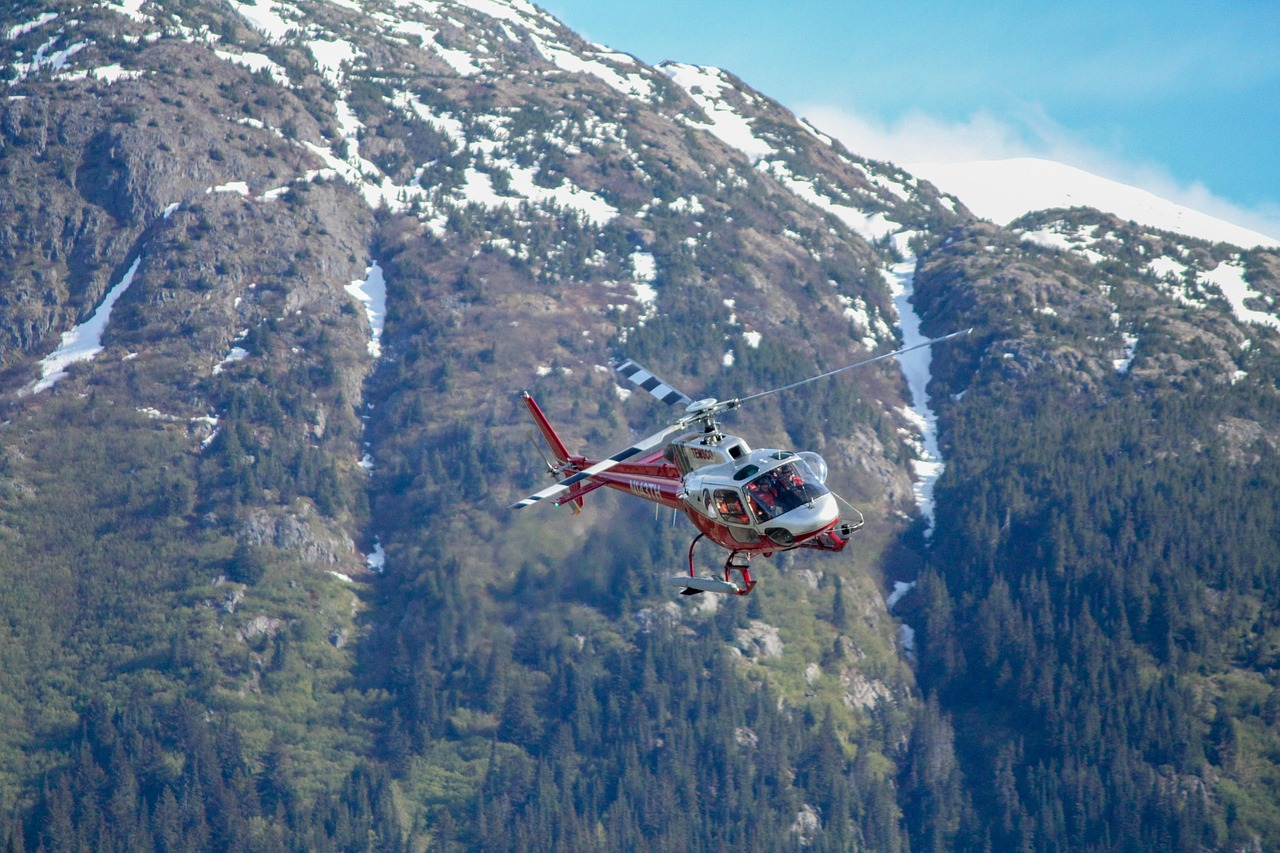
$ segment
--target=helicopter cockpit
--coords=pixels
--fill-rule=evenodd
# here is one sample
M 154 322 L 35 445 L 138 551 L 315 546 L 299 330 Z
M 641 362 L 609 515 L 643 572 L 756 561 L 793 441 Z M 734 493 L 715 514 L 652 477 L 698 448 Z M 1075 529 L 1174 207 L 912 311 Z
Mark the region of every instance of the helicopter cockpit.
M 763 523 L 812 502 L 829 493 L 819 472 L 815 472 L 804 458 L 787 454 L 788 461 L 757 474 L 744 485 L 743 492 L 757 523 Z M 750 476 L 755 472 L 750 470 L 753 466 L 746 466 L 735 478 L 743 475 Z M 817 456 L 816 460 L 825 474 L 825 463 Z

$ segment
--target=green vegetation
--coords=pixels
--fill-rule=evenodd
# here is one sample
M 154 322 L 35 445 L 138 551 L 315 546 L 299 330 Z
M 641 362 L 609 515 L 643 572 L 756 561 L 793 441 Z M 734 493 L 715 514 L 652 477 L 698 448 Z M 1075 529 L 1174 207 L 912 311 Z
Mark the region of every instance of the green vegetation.
M 350 651 L 335 648 L 323 626 L 351 630 L 351 592 L 323 576 L 297 570 L 296 558 L 279 552 L 248 550 L 199 514 L 198 441 L 180 421 L 152 417 L 96 396 L 59 395 L 4 427 L 0 475 L 0 608 L 6 633 L 0 647 L 0 697 L 7 721 L 0 745 L 0 802 L 5 803 L 0 831 L 13 849 L 177 850 L 192 849 L 349 849 L 367 825 L 395 844 L 401 837 L 383 771 L 359 758 L 368 750 L 362 713 L 368 699 L 349 690 Z M 254 618 L 265 611 L 273 618 L 255 627 Z
M 1151 398 L 1134 395 L 1123 382 L 1108 397 L 1073 397 L 1062 380 L 992 384 L 958 410 L 950 476 L 939 493 L 938 533 L 916 611 L 905 617 L 920 624 L 920 680 L 951 719 L 960 771 L 941 786 L 949 806 L 945 847 L 963 849 L 1200 850 L 1280 845 L 1273 787 L 1280 741 L 1276 587 L 1274 577 L 1280 457 L 1266 440 L 1232 449 L 1217 426 L 1235 416 L 1276 425 L 1280 412 L 1274 392 L 1254 385 Z

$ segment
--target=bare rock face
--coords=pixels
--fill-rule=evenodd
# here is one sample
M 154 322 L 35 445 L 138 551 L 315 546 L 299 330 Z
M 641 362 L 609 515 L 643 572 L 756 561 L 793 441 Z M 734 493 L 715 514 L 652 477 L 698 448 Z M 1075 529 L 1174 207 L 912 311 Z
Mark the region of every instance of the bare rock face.
M 282 619 L 265 615 L 258 615 L 248 621 L 241 630 L 241 637 L 247 641 L 263 635 L 274 637 L 286 624 Z
M 98 167 L 93 150 L 93 141 L 104 118 L 101 107 L 80 99 L 61 99 L 39 96 L 0 101 L 0 178 L 6 189 L 0 196 L 0 264 L 6 271 L 7 284 L 0 295 L 0 366 L 6 366 L 38 346 L 51 331 L 68 327 L 87 317 L 108 286 L 108 280 L 144 227 L 144 223 L 120 219 L 93 199 L 112 197 L 109 174 L 117 171 L 110 159 Z M 84 169 L 90 170 L 84 181 L 88 195 L 79 186 Z
M 873 493 L 884 494 L 888 504 L 905 512 L 914 506 L 912 482 L 907 470 L 884 445 L 876 431 L 865 425 L 859 424 L 846 435 L 833 439 L 832 443 L 851 470 L 861 473 L 867 482 L 864 488 Z
M 808 846 L 817 836 L 821 830 L 821 820 L 820 813 L 812 805 L 805 803 L 798 812 L 790 830 L 796 837 L 797 841 L 801 847 Z
M 1235 464 L 1250 465 L 1255 464 L 1260 460 L 1262 451 L 1273 452 L 1280 442 L 1276 435 L 1269 433 L 1259 422 L 1236 417 L 1228 417 L 1216 426 L 1216 431 L 1225 443 L 1229 459 Z
M 748 628 L 739 629 L 735 637 L 735 648 L 746 657 L 756 660 L 781 658 L 784 650 L 784 644 L 776 627 L 760 620 L 752 620 Z
M 843 690 L 841 698 L 844 704 L 850 709 L 870 710 L 881 702 L 892 699 L 892 692 L 882 681 L 869 679 L 856 668 L 850 667 L 840 672 L 840 680 Z
M 354 541 L 346 532 L 324 522 L 306 503 L 300 503 L 290 511 L 279 512 L 262 508 L 251 511 L 243 522 L 240 533 L 241 540 L 251 546 L 269 546 L 289 553 L 304 563 L 327 566 L 356 564 L 358 560 Z

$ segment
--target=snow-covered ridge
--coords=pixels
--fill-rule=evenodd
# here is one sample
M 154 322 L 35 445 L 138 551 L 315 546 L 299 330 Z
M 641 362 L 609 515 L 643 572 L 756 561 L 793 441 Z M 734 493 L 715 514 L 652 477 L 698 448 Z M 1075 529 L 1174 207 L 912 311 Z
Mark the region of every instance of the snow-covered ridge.
M 662 69 L 699 107 L 707 118 L 707 123 L 688 121 L 691 126 L 707 131 L 729 146 L 742 152 L 758 170 L 773 177 L 803 201 L 833 216 L 868 241 L 880 241 L 902 228 L 884 213 L 881 199 L 859 198 L 860 191 L 844 187 L 823 186 L 819 179 L 796 173 L 785 155 L 789 152 L 758 132 L 754 120 L 740 109 L 737 104 L 758 105 L 762 103 L 760 96 L 737 88 L 729 74 L 718 68 L 670 62 L 661 64 Z M 860 173 L 870 184 L 897 201 L 909 201 L 914 190 L 896 180 L 869 171 L 860 164 L 846 159 L 845 164 Z M 832 139 L 803 121 L 799 125 L 821 145 L 834 148 Z
M 743 152 L 753 164 L 777 153 L 772 144 L 756 134 L 752 121 L 728 103 L 725 94 L 735 89 L 732 83 L 722 69 L 678 63 L 665 63 L 662 69 L 701 109 L 708 119 L 706 124 L 689 122 L 694 126 L 708 131 L 729 146 Z
M 1024 241 L 1075 256 L 1094 264 L 1119 260 L 1136 253 L 1143 261 L 1133 267 L 1133 274 L 1154 277 L 1157 290 L 1183 306 L 1200 311 L 1221 311 L 1224 300 L 1232 317 L 1243 326 L 1246 342 L 1251 341 L 1250 326 L 1260 325 L 1280 329 L 1280 306 L 1274 296 L 1256 291 L 1248 282 L 1246 261 L 1243 254 L 1235 253 L 1216 261 L 1173 239 L 1154 240 L 1097 224 L 1075 221 L 1068 217 L 1018 232 Z M 1115 360 L 1118 371 L 1125 372 L 1132 359 L 1137 338 L 1125 331 L 1125 358 Z M 1117 313 L 1112 315 L 1117 327 L 1124 330 L 1123 318 Z
M 538 168 L 518 164 L 505 115 L 472 116 L 468 130 L 460 118 L 425 105 L 413 91 L 396 91 L 388 100 L 389 106 L 433 127 L 453 140 L 457 152 L 469 155 L 474 165 L 464 169 L 462 186 L 456 190 L 422 187 L 417 174 L 407 183 L 395 182 L 359 153 L 359 138 L 365 127 L 347 106 L 349 90 L 348 74 L 367 54 L 340 33 L 317 34 L 310 26 L 306 42 L 317 68 L 339 95 L 335 103 L 346 148 L 345 153 L 310 143 L 306 145 L 335 174 L 358 188 L 372 207 L 404 212 L 412 208 L 435 232 L 441 233 L 450 208 L 475 203 L 486 208 L 517 210 L 522 205 L 572 211 L 599 227 L 616 217 L 619 211 L 597 194 L 564 179 L 557 187 L 546 187 L 536 183 Z M 651 97 L 653 87 L 634 58 L 601 48 L 590 49 L 587 57 L 571 50 L 562 37 L 568 32 L 535 7 L 520 0 L 470 0 L 456 5 L 420 0 L 398 2 L 393 12 L 381 11 L 373 16 L 386 37 L 417 36 L 424 49 L 434 51 L 461 77 L 486 71 L 493 63 L 492 50 L 479 40 L 469 51 L 446 46 L 438 40 L 443 28 L 463 25 L 455 17 L 460 7 L 492 19 L 501 39 L 520 40 L 510 27 L 519 26 L 547 61 L 564 71 L 593 75 L 628 95 Z M 296 7 L 281 0 L 259 0 L 258 4 L 232 3 L 248 24 L 275 41 L 297 37 L 295 22 L 302 16 Z M 260 64 L 256 55 L 227 55 L 223 58 L 245 65 Z M 587 136 L 600 130 L 584 126 L 578 135 Z
M 1003 225 L 1029 212 L 1056 208 L 1091 207 L 1149 227 L 1213 242 L 1223 242 L 1247 248 L 1258 246 L 1280 247 L 1280 240 L 1159 197 L 1153 193 L 1104 178 L 1071 166 L 1037 158 L 1010 159 L 953 163 L 918 163 L 905 166 L 907 170 L 934 183 L 943 191 L 955 195 L 977 215 Z
M 418 174 L 406 181 L 392 178 L 361 154 L 360 141 L 366 127 L 349 106 L 351 80 L 369 60 L 368 36 L 403 42 L 406 36 L 415 37 L 423 50 L 437 53 L 460 77 L 494 70 L 502 44 L 533 46 L 558 72 L 591 76 L 627 96 L 652 103 L 662 72 L 686 89 L 712 122 L 700 127 L 746 153 L 751 160 L 809 204 L 835 216 L 869 240 L 881 239 L 899 227 L 880 212 L 860 209 L 859 199 L 811 177 L 797 174 L 787 163 L 788 148 L 778 149 L 756 131 L 744 110 L 768 106 L 762 96 L 738 86 L 731 76 L 717 69 L 672 65 L 659 72 L 628 55 L 582 41 L 546 13 L 524 0 L 400 0 L 373 11 L 348 0 L 331 0 L 340 7 L 365 12 L 370 28 L 359 32 L 347 23 L 321 24 L 306 14 L 306 4 L 287 0 L 227 0 L 231 9 L 269 41 L 299 45 L 308 51 L 315 69 L 337 93 L 333 107 L 343 144 L 341 148 L 302 142 L 325 166 L 306 177 L 334 175 L 357 187 L 371 207 L 413 212 L 439 234 L 452 208 L 472 204 L 515 211 L 527 204 L 536 209 L 573 212 L 600 228 L 622 213 L 591 187 L 579 186 L 566 177 L 556 187 L 537 180 L 539 165 L 522 165 L 520 144 L 556 145 L 571 154 L 585 145 L 626 147 L 622 133 L 606 121 L 579 122 L 579 126 L 559 127 L 542 139 L 512 141 L 506 133 L 506 115 L 470 116 L 467 123 L 437 107 L 427 107 L 413 91 L 397 91 L 388 99 L 392 107 L 447 134 L 472 162 L 460 187 L 423 187 Z M 165 30 L 169 25 L 144 13 L 141 0 L 96 0 L 99 6 L 178 37 L 204 44 L 226 62 L 269 73 L 279 85 L 291 86 L 284 68 L 261 53 L 247 52 L 211 33 Z M 14 80 L 47 68 L 66 78 L 92 76 L 105 81 L 123 80 L 136 73 L 117 67 L 94 70 L 72 68 L 76 54 L 93 44 L 63 29 L 47 39 L 27 62 L 15 69 Z M 50 25 L 56 18 L 41 16 L 8 31 L 11 39 Z M 884 189 L 902 198 L 909 191 L 891 182 Z M 878 187 L 884 183 L 875 176 L 867 176 Z M 821 144 L 831 144 L 811 130 Z

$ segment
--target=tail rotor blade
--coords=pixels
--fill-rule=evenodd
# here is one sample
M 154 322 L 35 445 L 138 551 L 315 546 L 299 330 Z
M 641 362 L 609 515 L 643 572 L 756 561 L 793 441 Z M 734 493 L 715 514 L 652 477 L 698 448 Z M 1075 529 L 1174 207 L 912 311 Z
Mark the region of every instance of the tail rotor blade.
M 554 477 L 557 472 L 556 467 L 552 464 L 544 451 L 542 446 L 537 443 L 531 430 L 527 435 L 531 443 L 542 459 L 545 465 L 547 473 Z

